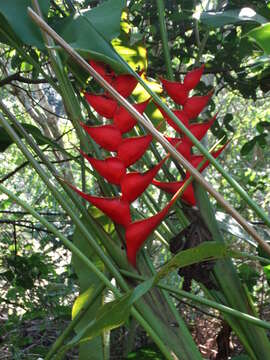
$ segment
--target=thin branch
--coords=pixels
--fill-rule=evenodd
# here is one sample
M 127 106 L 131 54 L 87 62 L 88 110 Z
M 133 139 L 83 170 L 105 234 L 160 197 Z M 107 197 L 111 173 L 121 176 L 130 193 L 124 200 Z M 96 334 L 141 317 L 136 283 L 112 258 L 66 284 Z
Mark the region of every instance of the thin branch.
M 17 73 L 10 75 L 0 81 L 0 87 L 2 87 L 11 83 L 14 81 L 23 82 L 21 83 L 35 84 L 48 83 L 48 80 L 44 79 L 32 79 L 24 77 L 21 76 L 19 71 Z

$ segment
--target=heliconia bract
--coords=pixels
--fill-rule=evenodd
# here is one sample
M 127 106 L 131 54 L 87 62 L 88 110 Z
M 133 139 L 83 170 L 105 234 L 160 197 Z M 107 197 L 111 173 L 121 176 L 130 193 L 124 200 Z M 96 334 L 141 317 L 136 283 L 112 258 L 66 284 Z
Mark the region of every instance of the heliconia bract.
M 127 132 L 131 130 L 137 123 L 137 121 L 124 107 L 120 106 L 119 106 L 113 118 L 114 125 L 118 127 L 122 134 Z M 132 106 L 141 114 L 144 112 L 148 104 L 150 99 L 149 99 L 141 103 L 135 104 Z
M 181 181 L 163 182 L 153 179 L 152 184 L 156 186 L 166 192 L 173 195 L 184 185 L 185 181 Z M 184 191 L 182 195 L 181 194 L 181 199 L 185 201 L 187 203 L 192 206 L 196 206 L 196 202 L 194 192 L 194 191 L 191 183 Z
M 186 171 L 186 175 L 184 180 L 180 181 L 164 182 L 158 181 L 154 179 L 152 180 L 152 184 L 163 190 L 168 193 L 173 195 L 182 187 L 186 180 L 190 177 L 190 173 Z M 194 192 L 192 185 L 193 184 L 189 184 L 181 196 L 182 199 L 189 204 L 193 206 L 197 203 L 196 202 Z M 191 155 L 188 160 L 190 160 L 189 161 L 193 167 L 197 168 L 204 158 L 204 156 L 200 155 Z M 216 158 L 219 156 L 226 146 L 227 144 L 223 145 L 220 149 L 216 151 L 211 153 L 212 156 Z M 208 159 L 202 166 L 199 172 L 201 172 L 205 169 L 206 169 L 209 164 L 209 163 Z
M 112 85 L 115 89 L 119 93 L 124 97 L 127 98 L 130 96 L 137 85 L 138 82 L 134 76 L 128 74 L 124 74 L 122 75 L 118 75 L 113 82 Z
M 204 70 L 204 65 L 203 65 L 199 68 L 195 69 L 188 72 L 185 77 L 183 83 L 184 87 L 188 90 L 194 89 L 200 81 L 202 75 Z
M 112 80 L 115 75 L 115 74 L 109 67 L 104 65 L 103 63 L 94 61 L 95 60 L 90 60 L 89 63 L 94 69 L 96 71 L 108 82 L 111 84 Z
M 209 94 L 202 96 L 195 96 L 188 98 L 183 107 L 183 110 L 187 116 L 191 119 L 193 119 L 195 118 L 200 114 L 211 98 L 213 94 L 213 92 L 210 92 Z
M 184 142 L 182 138 L 176 138 L 164 136 L 169 141 L 171 145 L 177 149 L 179 153 L 183 155 L 184 157 L 188 159 L 190 157 L 191 153 L 191 148 L 193 144 L 191 142 L 185 141 Z
M 136 258 L 138 251 L 143 244 L 149 236 L 151 234 L 164 218 L 168 212 L 170 207 L 167 205 L 164 209 L 155 215 L 149 218 L 133 222 L 127 226 L 125 235 L 127 250 L 127 256 L 130 263 L 136 268 Z
M 163 164 L 165 160 L 164 158 L 162 161 L 151 169 L 144 173 L 134 172 L 126 174 L 122 179 L 121 182 L 122 199 L 126 200 L 130 203 L 132 202 L 140 196 L 151 183 L 153 179 Z
M 193 124 L 189 125 L 189 131 L 199 140 L 201 140 L 209 129 L 212 126 L 216 119 L 216 116 L 213 117 L 213 118 L 208 121 L 203 123 Z M 188 143 L 193 144 L 191 140 L 185 135 L 184 135 L 182 139 L 184 143 L 185 142 Z
M 87 93 L 85 93 L 84 96 L 87 101 L 94 109 L 99 115 L 103 116 L 108 119 L 112 119 L 116 111 L 118 106 L 116 101 L 108 97 L 101 95 L 95 95 Z
M 162 115 L 169 125 L 175 129 L 176 131 L 180 133 L 182 131 L 180 128 L 174 121 L 161 107 L 157 105 L 158 108 Z M 172 111 L 183 124 L 187 127 L 189 126 L 189 119 L 188 117 L 183 110 L 172 110 Z
M 122 136 L 120 131 L 116 126 L 112 125 L 90 126 L 86 125 L 82 123 L 82 125 L 84 129 L 91 137 L 94 141 L 106 150 L 115 152 L 119 149 L 118 148 L 122 141 Z
M 93 196 L 85 193 L 80 190 L 69 184 L 69 186 L 83 198 L 89 202 L 100 210 L 115 222 L 126 227 L 131 223 L 130 207 L 128 202 L 117 197 L 112 198 L 102 197 Z
M 160 79 L 161 81 L 164 89 L 165 89 L 168 95 L 172 98 L 175 103 L 183 106 L 187 99 L 189 94 L 189 90 L 182 84 L 178 82 L 171 81 L 161 78 Z
M 149 145 L 152 140 L 152 135 L 144 135 L 146 136 L 142 136 L 127 138 L 123 139 L 122 143 L 119 145 L 117 153 L 118 158 L 124 163 L 126 167 L 127 167 L 139 160 L 147 149 Z
M 120 160 L 116 157 L 110 157 L 103 160 L 97 159 L 89 156 L 81 151 L 82 154 L 88 161 L 97 172 L 109 182 L 116 185 L 120 185 L 121 178 L 126 174 L 126 168 L 122 161 Z

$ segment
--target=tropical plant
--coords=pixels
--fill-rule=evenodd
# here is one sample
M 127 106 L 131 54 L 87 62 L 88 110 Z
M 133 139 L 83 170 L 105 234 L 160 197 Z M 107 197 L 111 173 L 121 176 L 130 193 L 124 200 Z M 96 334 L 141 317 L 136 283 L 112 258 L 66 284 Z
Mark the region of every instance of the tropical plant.
M 77 3 L 68 1 L 63 4 L 33 1 L 33 10 L 27 9 L 31 1 L 14 0 L 12 6 L 6 3 L 0 4 L 1 22 L 0 29 L 1 41 L 7 54 L 7 65 L 20 70 L 13 75 L 15 80 L 22 80 L 21 71 L 25 72 L 30 83 L 48 82 L 55 96 L 61 96 L 64 108 L 63 113 L 76 133 L 71 141 L 77 142 L 71 151 L 66 150 L 63 142 L 52 141 L 50 131 L 61 136 L 60 127 L 42 125 L 44 135 L 32 124 L 27 124 L 9 108 L 5 97 L 0 101 L 1 151 L 9 151 L 10 145 L 14 143 L 46 186 L 54 203 L 61 207 L 74 226 L 72 240 L 59 230 L 14 190 L 0 184 L 0 190 L 36 219 L 72 252 L 72 263 L 78 278 L 80 293 L 73 306 L 71 323 L 56 341 L 45 359 L 60 358 L 70 349 L 79 346 L 81 358 L 108 359 L 106 335 L 113 329 L 129 323 L 130 316 L 146 331 L 166 359 L 202 359 L 201 355 L 176 305 L 175 298 L 179 300 L 185 298 L 218 310 L 237 335 L 250 359 L 266 359 L 270 351 L 270 345 L 265 330 L 270 328 L 269 323 L 258 318 L 254 304 L 242 283 L 232 259 L 252 259 L 268 265 L 269 245 L 254 229 L 211 185 L 200 173 L 211 163 L 237 194 L 266 225 L 270 227 L 270 221 L 267 215 L 216 159 L 227 143 L 217 115 L 206 121 L 197 120 L 198 116 L 211 100 L 213 91 L 200 80 L 210 61 L 198 68 L 210 31 L 205 29 L 204 40 L 198 42 L 199 47 L 193 69 L 186 71 L 182 83 L 171 60 L 168 36 L 165 20 L 166 11 L 162 0 L 157 0 L 158 23 L 166 69 L 166 76 L 160 66 L 160 54 L 149 53 L 149 69 L 144 45 L 131 24 L 139 29 L 146 21 L 141 12 L 144 8 L 151 13 L 154 5 L 136 1 L 130 1 L 131 18 L 128 22 L 124 0 L 109 0 L 75 15 Z M 265 251 L 265 258 L 237 250 L 225 242 L 206 189 Z M 223 9 L 222 13 L 204 13 L 201 19 L 202 23 L 217 27 L 249 20 L 236 11 Z M 220 149 L 209 152 L 200 142 L 210 128 L 223 144 Z M 74 173 L 70 167 L 56 167 L 52 157 L 42 150 L 44 145 L 52 149 L 57 160 L 73 159 L 77 167 Z M 178 15 L 185 16 L 186 10 L 191 11 L 185 1 L 179 1 L 172 21 L 179 21 Z M 199 284 L 204 297 L 191 293 L 191 278 Z M 147 74 L 160 74 L 164 92 L 157 81 L 147 79 Z M 184 279 L 183 289 L 179 289 L 175 274 L 177 269 Z M 255 29 L 250 34 L 264 47 L 259 30 Z M 231 118 L 225 116 L 223 122 L 229 130 Z M 174 278 L 174 285 L 167 285 L 163 278 Z M 198 20 L 195 19 L 195 34 L 198 40 Z M 168 2 L 167 12 L 177 6 Z M 255 21 L 264 22 L 264 17 L 257 15 Z M 195 233 L 193 217 L 195 213 L 197 226 Z M 23 104 L 25 99 L 19 91 L 18 96 Z M 171 127 L 176 131 L 178 137 L 173 137 Z M 176 103 L 175 109 L 171 110 L 172 100 Z M 74 184 L 79 181 L 80 172 L 81 187 Z M 197 91 L 204 90 L 204 95 L 198 95 Z M 158 250 L 165 258 L 155 255 Z M 232 78 L 228 77 L 228 84 L 233 84 Z M 38 114 L 31 114 L 32 118 L 39 118 Z M 87 206 L 85 199 L 94 206 Z M 136 21 L 136 10 L 140 13 Z M 223 54 L 229 50 L 224 46 Z M 196 204 L 199 210 L 192 209 Z M 48 26 L 43 18 L 53 27 Z M 91 167 L 86 166 L 84 159 Z

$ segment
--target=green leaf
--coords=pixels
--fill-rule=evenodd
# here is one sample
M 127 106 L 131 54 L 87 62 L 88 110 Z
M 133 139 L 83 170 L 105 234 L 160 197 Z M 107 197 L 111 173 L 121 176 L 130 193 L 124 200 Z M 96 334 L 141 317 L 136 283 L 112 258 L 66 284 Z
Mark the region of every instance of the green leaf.
M 120 326 L 125 322 L 126 322 L 129 316 L 132 304 L 136 301 L 142 296 L 152 287 L 154 282 L 154 278 L 150 278 L 136 287 L 134 290 L 127 293 L 119 298 L 104 305 L 99 308 L 99 309 L 85 327 L 81 329 L 78 333 L 67 345 L 63 346 L 61 350 L 59 355 L 61 355 L 69 349 L 79 344 L 82 344 L 100 335 L 104 331 L 111 330 Z
M 6 22 L 0 22 L 0 29 L 9 34 L 10 28 L 22 42 L 28 45 L 32 45 L 44 50 L 45 49 L 44 44 L 42 37 L 41 32 L 28 15 L 27 11 L 27 7 L 31 7 L 32 3 L 31 0 L 13 0 L 11 1 L 0 1 L 0 13 L 4 18 Z M 43 0 L 39 2 L 43 14 L 46 19 L 49 8 L 49 0 Z
M 30 124 L 21 124 L 27 132 L 33 136 L 36 141 L 38 145 L 42 146 L 43 145 L 51 145 L 51 146 L 56 148 L 60 148 L 60 147 L 57 143 L 43 135 L 40 130 L 36 127 Z M 3 127 L 0 127 L 0 152 L 4 152 L 9 146 L 13 144 L 13 141 Z M 18 136 L 22 137 L 19 133 Z
M 141 348 L 135 351 L 128 354 L 127 359 L 134 360 L 163 360 L 164 358 L 164 356 L 160 351 L 155 345 L 149 345 L 149 346 Z
M 270 55 L 270 23 L 267 23 L 248 32 L 246 35 L 247 36 L 253 40 L 263 49 L 266 54 Z
M 244 144 L 240 151 L 242 157 L 243 156 L 244 156 L 250 153 L 254 147 L 256 143 L 256 140 L 253 139 L 248 142 Z
M 121 72 L 125 71 L 123 66 L 119 61 L 119 57 L 109 42 L 120 34 L 120 23 L 122 11 L 126 4 L 126 1 L 122 0 L 110 0 L 95 8 L 83 12 L 78 16 L 70 16 L 55 23 L 54 28 L 69 44 L 85 58 L 92 58 L 108 64 L 117 72 Z
M 74 317 L 83 305 L 92 294 L 92 290 L 100 284 L 100 280 L 94 273 L 90 273 L 88 267 L 81 263 L 81 261 L 74 254 L 72 257 L 72 264 L 78 277 L 80 288 L 80 295 L 76 300 L 73 306 L 72 315 Z M 76 229 L 72 237 L 73 243 L 87 256 L 93 261 L 100 270 L 104 271 L 104 266 L 94 252 L 80 231 Z M 99 360 L 103 359 L 102 337 L 96 337 L 96 338 L 81 345 L 79 349 L 79 358 L 82 359 L 86 358 L 89 353 L 93 354 L 93 360 Z M 82 319 L 75 328 L 77 334 L 87 327 L 90 322 L 95 318 L 96 314 L 102 303 L 102 294 L 96 298 L 96 299 L 85 314 Z M 92 230 L 87 219 L 82 218 L 82 221 L 91 233 Z
M 188 249 L 180 252 L 176 255 L 167 263 L 160 270 L 155 277 L 155 283 L 161 279 L 165 277 L 173 271 L 180 268 L 197 263 L 204 261 L 208 261 L 210 260 L 223 258 L 228 256 L 227 248 L 225 244 L 219 242 L 215 242 L 211 241 L 212 242 L 205 242 L 193 248 Z
M 225 126 L 225 128 L 229 131 L 234 132 L 234 128 L 230 125 L 230 123 L 233 119 L 233 115 L 229 113 L 227 114 L 226 114 L 223 120 L 223 122 Z
M 256 126 L 256 130 L 257 128 L 258 132 L 262 134 L 265 131 L 263 130 L 267 130 L 270 131 L 270 122 L 268 121 L 263 121 L 259 122 Z
M 233 24 L 250 21 L 262 24 L 266 23 L 268 21 L 264 17 L 258 14 L 251 8 L 246 7 L 241 9 L 236 9 L 224 11 L 214 12 L 203 12 L 200 17 L 201 22 L 209 26 L 214 27 L 219 27 L 230 24 Z
M 259 272 L 257 271 L 252 267 L 246 264 L 241 264 L 238 269 L 239 275 L 241 279 L 245 282 L 250 292 L 251 290 L 252 292 L 253 286 L 255 286 L 260 276 Z

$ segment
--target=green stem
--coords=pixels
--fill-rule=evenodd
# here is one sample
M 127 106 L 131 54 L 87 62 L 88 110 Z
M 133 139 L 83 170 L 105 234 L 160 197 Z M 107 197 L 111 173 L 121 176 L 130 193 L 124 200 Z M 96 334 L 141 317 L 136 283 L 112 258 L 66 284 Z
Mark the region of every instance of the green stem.
M 187 292 L 183 290 L 176 289 L 170 286 L 165 285 L 161 283 L 156 284 L 156 286 L 169 292 L 178 295 L 180 299 L 187 298 L 193 301 L 213 308 L 218 310 L 223 313 L 227 314 L 232 315 L 237 318 L 239 318 L 255 325 L 266 329 L 270 329 L 270 323 L 239 311 L 211 300 L 206 299 L 200 296 Z M 131 273 L 125 270 L 121 270 L 121 273 L 126 276 L 133 278 L 137 280 L 145 281 L 147 279 L 139 274 Z
M 166 67 L 167 75 L 169 79 L 169 80 L 173 80 L 173 72 L 171 60 L 169 47 L 168 44 L 168 37 L 165 20 L 165 12 L 164 1 L 162 0 L 156 0 L 158 11 L 159 25 L 163 50 Z
M 46 354 L 45 360 L 49 360 L 52 359 L 53 355 L 58 351 L 63 344 L 66 339 L 70 336 L 73 331 L 75 327 L 86 313 L 95 300 L 102 292 L 105 288 L 105 286 L 102 282 L 95 290 L 95 291 L 92 296 L 89 297 L 73 320 L 71 321 L 67 327 L 54 343 L 47 355 Z
M 90 259 L 83 254 L 78 248 L 63 235 L 51 224 L 44 218 L 35 211 L 32 207 L 12 193 L 0 184 L 0 191 L 4 193 L 23 208 L 42 223 L 46 228 L 56 235 L 70 251 L 78 257 L 90 270 L 94 272 L 97 276 L 118 298 L 121 294 L 117 288 L 113 286 L 109 279 L 92 263 Z M 171 353 L 156 332 L 134 307 L 131 308 L 131 313 L 140 324 L 148 333 L 163 353 L 166 359 L 173 360 Z M 126 283 L 125 285 L 125 289 L 128 290 Z
M 123 286 L 127 289 L 127 286 L 113 263 L 103 251 L 92 236 L 92 234 L 87 231 L 87 229 L 74 211 L 70 201 L 67 202 L 59 192 L 53 185 L 49 179 L 50 178 L 34 158 L 32 154 L 29 151 L 13 129 L 6 120 L 0 112 L 0 121 L 7 132 L 14 141 L 25 156 L 33 166 L 52 193 L 55 198 L 71 218 L 76 226 L 79 228 L 86 239 L 93 248 L 93 249 L 100 258 L 111 273 L 117 280 Z

